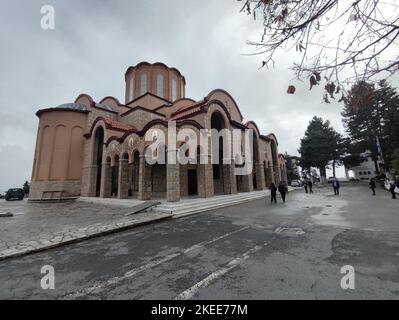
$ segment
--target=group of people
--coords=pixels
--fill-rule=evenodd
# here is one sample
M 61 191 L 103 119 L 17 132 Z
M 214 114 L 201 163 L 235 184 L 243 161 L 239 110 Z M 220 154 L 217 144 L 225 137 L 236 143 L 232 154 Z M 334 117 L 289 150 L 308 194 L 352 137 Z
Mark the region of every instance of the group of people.
M 271 185 L 269 187 L 271 194 L 271 203 L 277 203 L 277 190 L 280 193 L 283 201 L 285 204 L 286 196 L 287 192 L 288 194 L 288 185 L 286 181 L 281 181 L 277 187 L 275 184 L 276 183 L 271 183 Z
M 281 181 L 277 186 L 273 182 L 269 187 L 271 194 L 271 203 L 277 203 L 277 191 L 279 192 L 284 203 L 285 203 L 287 192 L 288 194 L 288 185 L 286 181 Z M 313 193 L 313 182 L 309 179 L 305 179 L 304 184 L 304 188 L 306 192 Z M 339 195 L 340 183 L 338 179 L 334 179 L 332 182 L 332 185 L 335 195 Z M 396 195 L 395 190 L 397 186 L 394 180 L 391 180 L 389 190 L 392 195 L 392 199 L 396 199 Z M 376 182 L 374 178 L 371 178 L 369 182 L 369 187 L 372 191 L 372 195 L 375 196 L 376 194 L 375 189 L 376 191 Z
M 397 186 L 394 180 L 392 179 L 389 184 L 389 191 L 390 191 L 392 195 L 392 199 L 396 199 L 396 194 L 395 190 Z M 339 195 L 340 184 L 337 178 L 332 181 L 332 186 L 334 190 L 334 194 L 337 195 Z M 376 191 L 376 183 L 375 178 L 371 178 L 369 182 L 369 187 L 372 191 L 372 195 L 375 196 L 376 194 L 375 189 Z
M 389 183 L 389 191 L 390 191 L 392 195 L 392 199 L 396 199 L 396 194 L 395 190 L 397 186 L 396 182 L 392 179 L 391 179 Z M 372 195 L 375 196 L 376 194 L 375 190 L 376 188 L 376 183 L 374 178 L 371 178 L 369 182 L 369 187 L 372 191 Z

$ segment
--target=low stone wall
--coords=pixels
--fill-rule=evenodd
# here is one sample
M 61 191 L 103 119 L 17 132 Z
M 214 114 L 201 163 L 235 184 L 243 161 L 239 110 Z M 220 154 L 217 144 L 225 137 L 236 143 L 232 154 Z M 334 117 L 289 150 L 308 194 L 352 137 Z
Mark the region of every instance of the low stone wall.
M 57 198 L 74 197 L 80 196 L 81 182 L 80 180 L 72 180 L 70 181 L 32 181 L 29 194 L 29 199 L 36 199 L 49 198 L 49 199 L 53 197 Z

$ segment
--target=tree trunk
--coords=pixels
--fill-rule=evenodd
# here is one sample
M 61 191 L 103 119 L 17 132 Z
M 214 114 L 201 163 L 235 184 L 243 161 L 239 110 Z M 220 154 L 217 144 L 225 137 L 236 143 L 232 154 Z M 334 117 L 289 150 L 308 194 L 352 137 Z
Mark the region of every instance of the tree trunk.
M 320 180 L 321 184 L 325 184 L 326 182 L 326 170 L 325 165 L 323 165 L 319 168 L 320 172 Z
M 375 170 L 375 171 L 377 175 L 380 174 L 380 170 L 379 169 L 377 160 L 374 160 Z
M 351 180 L 350 179 L 349 175 L 349 171 L 347 167 L 345 165 L 345 176 L 347 181 Z
M 336 170 L 335 166 L 336 162 L 337 161 L 333 160 L 333 176 L 335 179 L 336 175 Z

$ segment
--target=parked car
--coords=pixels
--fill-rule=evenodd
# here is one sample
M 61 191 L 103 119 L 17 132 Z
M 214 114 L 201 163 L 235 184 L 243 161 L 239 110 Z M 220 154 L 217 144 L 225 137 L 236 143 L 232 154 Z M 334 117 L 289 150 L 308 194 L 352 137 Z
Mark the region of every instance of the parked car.
M 386 175 L 382 173 L 382 174 L 377 175 L 373 178 L 377 181 L 386 181 L 384 180 L 388 177 Z
M 301 181 L 297 180 L 292 180 L 291 182 L 291 186 L 294 187 L 301 187 L 302 185 Z
M 24 196 L 24 192 L 23 189 L 19 188 L 12 188 L 8 190 L 5 196 L 5 200 L 8 200 L 6 201 L 13 199 L 23 200 Z
M 5 197 L 5 195 L 1 194 L 0 195 L 0 199 L 4 199 Z

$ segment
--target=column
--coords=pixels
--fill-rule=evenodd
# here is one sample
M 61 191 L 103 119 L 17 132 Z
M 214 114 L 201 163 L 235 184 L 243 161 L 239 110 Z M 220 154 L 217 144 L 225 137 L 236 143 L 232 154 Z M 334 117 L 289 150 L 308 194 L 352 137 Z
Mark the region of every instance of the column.
M 202 159 L 202 165 L 200 162 L 198 165 L 198 170 L 199 188 L 198 193 L 199 191 L 199 196 L 205 198 L 211 197 L 214 195 L 213 176 L 213 168 L 211 162 L 211 155 L 202 153 L 201 152 L 200 159 Z
M 227 159 L 223 159 L 223 176 L 224 175 L 223 179 L 225 194 L 233 194 L 237 193 L 237 188 L 235 176 L 235 165 L 233 159 L 230 160 L 231 164 L 224 164 L 225 163 L 227 162 Z
M 139 186 L 138 199 L 141 200 L 149 200 L 151 197 L 151 165 L 147 164 L 145 159 L 145 155 L 140 155 L 139 166 Z
M 167 201 L 170 202 L 175 202 L 180 201 L 180 163 L 178 163 L 177 158 L 177 150 L 175 149 L 168 149 L 167 152 L 168 153 L 167 160 Z M 171 163 L 169 163 L 169 157 L 170 153 L 174 153 L 172 157 L 175 160 Z
M 263 164 L 261 163 L 257 163 L 255 166 L 256 174 L 257 186 L 258 190 L 262 190 L 266 189 L 264 172 L 263 168 Z
M 266 187 L 268 188 L 273 181 L 273 174 L 272 169 L 270 166 L 266 168 Z
M 102 171 L 101 175 L 102 177 L 101 182 L 100 193 L 100 197 L 103 198 L 110 198 L 111 196 L 111 170 L 110 163 L 103 163 L 102 166 Z
M 242 178 L 243 188 L 243 192 L 252 192 L 253 190 L 253 183 L 252 179 L 253 179 L 252 173 L 248 174 L 250 175 L 243 175 Z
M 276 166 L 273 166 L 274 179 L 274 183 L 277 184 L 279 184 L 280 180 L 279 169 L 279 167 L 275 165 Z
M 119 162 L 118 183 L 118 198 L 120 199 L 124 199 L 128 198 L 129 182 L 129 170 L 128 159 L 120 159 Z
M 97 170 L 98 166 L 96 165 L 91 165 L 83 169 L 82 180 L 82 185 L 81 192 L 82 196 L 89 197 L 95 197 L 97 196 L 96 192 L 97 176 Z

